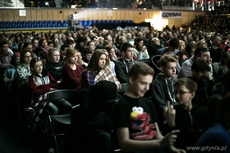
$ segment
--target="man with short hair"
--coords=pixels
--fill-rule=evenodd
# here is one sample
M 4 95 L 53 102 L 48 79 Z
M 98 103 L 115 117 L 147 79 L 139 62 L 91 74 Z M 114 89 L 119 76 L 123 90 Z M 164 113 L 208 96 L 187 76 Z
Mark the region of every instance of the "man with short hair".
M 8 42 L 7 40 L 3 40 L 1 43 L 0 48 L 0 93 L 3 93 L 4 90 L 3 86 L 4 88 L 3 76 L 5 71 L 9 66 L 11 61 L 12 55 L 13 57 L 13 52 L 10 51 Z
M 14 52 L 9 51 L 9 46 L 8 41 L 4 40 L 6 41 L 2 41 L 0 51 L 0 76 L 3 76 L 5 69 L 9 67 L 13 53 Z
M 220 62 L 221 60 L 222 50 L 220 45 L 221 45 L 222 40 L 220 36 L 217 35 L 212 38 L 212 43 L 210 47 L 209 45 L 209 51 L 212 58 L 212 62 L 214 63 L 215 62 Z
M 192 76 L 192 72 L 191 68 L 193 61 L 197 59 L 201 59 L 205 61 L 207 65 L 208 64 L 210 68 L 209 74 L 212 79 L 213 77 L 213 70 L 211 62 L 212 64 L 212 58 L 210 56 L 210 52 L 209 54 L 208 48 L 204 47 L 197 47 L 195 51 L 193 56 L 188 59 L 182 64 L 181 69 L 179 73 L 178 78 L 183 77 L 187 77 Z
M 162 49 L 161 43 L 160 45 L 160 41 L 158 37 L 153 37 L 150 42 L 149 46 L 148 47 L 148 51 L 150 58 L 157 54 L 157 52 L 161 47 Z
M 92 52 L 93 54 L 96 48 L 96 45 L 94 40 L 91 41 L 90 40 L 87 44 L 87 45 L 90 49 Z
M 206 107 L 210 98 L 211 97 L 214 84 L 213 79 L 209 76 L 210 68 L 206 63 L 206 62 L 201 59 L 196 59 L 193 63 L 191 67 L 192 73 L 193 73 L 192 76 L 189 76 L 190 79 L 197 83 L 197 89 L 194 97 L 192 100 L 193 103 L 198 105 L 201 106 Z
M 165 119 L 163 115 L 163 111 L 166 107 L 168 102 L 173 105 L 177 105 L 178 104 L 175 99 L 174 94 L 174 88 L 173 86 L 177 79 L 177 77 L 176 72 L 177 72 L 176 68 L 177 64 L 177 59 L 173 56 L 176 56 L 173 54 L 164 54 L 160 59 L 160 65 L 161 73 L 157 74 L 157 75 L 153 82 L 152 87 L 151 98 L 153 103 L 156 108 L 157 115 L 159 120 L 158 121 L 158 125 L 162 130 L 165 125 L 164 123 Z
M 118 59 L 115 64 L 115 70 L 117 78 L 120 82 L 121 83 L 126 83 L 128 82 L 127 78 L 127 75 L 129 71 L 129 69 L 133 66 L 134 62 L 133 57 L 133 51 L 134 47 L 129 43 L 124 43 L 121 48 L 121 58 Z
M 176 54 L 180 51 L 178 50 L 179 44 L 179 39 L 177 38 L 171 38 L 168 42 L 167 47 L 160 48 L 157 52 L 157 55 L 162 55 L 166 53 L 172 52 L 172 53 Z
M 154 106 L 150 100 L 144 97 L 145 93 L 149 90 L 150 84 L 152 83 L 154 74 L 154 70 L 149 66 L 145 63 L 141 62 L 136 62 L 131 68 L 128 74 L 128 87 L 125 93 L 121 96 L 119 100 L 114 107 L 112 114 L 113 118 L 119 146 L 122 152 L 137 153 L 141 152 L 150 153 L 162 152 L 162 151 L 182 152 L 186 152 L 183 150 L 177 149 L 173 146 L 176 139 L 176 134 L 180 131 L 174 130 L 163 137 L 158 127 L 156 115 Z

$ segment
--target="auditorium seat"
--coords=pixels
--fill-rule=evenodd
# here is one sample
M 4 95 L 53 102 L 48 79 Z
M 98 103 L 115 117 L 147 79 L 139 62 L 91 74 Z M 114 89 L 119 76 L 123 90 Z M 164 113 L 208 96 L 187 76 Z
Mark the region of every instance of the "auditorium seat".
M 56 29 L 54 28 L 63 29 L 68 29 L 69 25 L 69 24 L 68 20 L 40 20 L 36 21 L 32 20 L 27 21 L 25 20 L 20 20 L 18 21 L 0 21 L 0 28 L 1 30 L 18 29 L 22 30 L 25 29 L 25 30 L 27 29 L 29 30 L 42 28 L 40 29 Z M 82 23 L 82 25 L 87 26 L 91 26 L 92 24 L 91 20 L 83 20 Z
M 91 26 L 91 20 L 87 20 L 86 22 L 86 26 Z
M 91 20 L 91 24 L 94 25 L 95 25 L 95 20 Z
M 82 20 L 81 24 L 83 25 L 81 26 L 86 26 L 86 21 L 84 20 Z

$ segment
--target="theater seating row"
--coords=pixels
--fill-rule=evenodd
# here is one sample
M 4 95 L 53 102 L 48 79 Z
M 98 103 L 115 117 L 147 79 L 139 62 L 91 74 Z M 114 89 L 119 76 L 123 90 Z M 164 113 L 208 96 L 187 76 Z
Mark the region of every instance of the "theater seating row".
M 135 23 L 131 20 L 78 20 L 78 22 L 79 22 L 81 26 L 85 26 L 100 25 L 115 25 L 119 26 L 123 25 L 127 26 L 131 26 Z
M 68 28 L 68 23 L 65 19 L 64 21 L 58 20 L 52 20 L 54 21 L 50 20 L 45 20 L 41 21 L 0 21 L 0 28 L 3 29 L 18 29 L 35 28 Z

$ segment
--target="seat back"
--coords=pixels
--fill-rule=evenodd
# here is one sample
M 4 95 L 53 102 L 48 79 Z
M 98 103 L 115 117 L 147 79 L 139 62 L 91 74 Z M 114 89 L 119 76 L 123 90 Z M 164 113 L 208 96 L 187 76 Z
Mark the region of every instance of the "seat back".
M 59 100 L 64 99 L 76 100 L 78 95 L 78 91 L 77 90 L 69 89 L 61 89 L 57 90 L 51 91 L 47 93 L 47 101 L 50 102 Z
M 55 119 L 55 122 L 60 123 L 66 125 L 71 125 L 71 113 L 65 114 L 51 115 L 50 116 L 48 111 L 48 116 L 49 126 L 51 130 L 52 134 L 51 135 L 54 139 L 55 144 L 56 148 L 56 152 L 59 153 L 59 145 L 60 145 L 57 140 L 57 136 L 61 136 L 65 135 L 65 131 L 66 131 L 68 127 L 65 127 L 63 130 L 63 126 L 62 129 L 63 131 L 61 132 L 57 130 L 57 123 L 55 127 L 54 125 L 56 124 L 52 124 Z M 60 100 L 64 99 L 70 102 L 71 104 L 70 99 L 71 101 L 74 100 L 75 102 L 78 96 L 78 92 L 77 90 L 69 89 L 59 89 L 61 90 L 56 90 L 48 92 L 47 95 L 47 102 L 52 102 L 54 101 L 63 102 Z
M 24 82 L 22 83 L 17 86 L 17 95 L 18 101 L 17 99 L 18 105 L 19 115 L 21 123 L 24 123 L 27 119 L 27 114 L 26 116 L 27 109 L 25 108 L 29 107 L 33 99 L 33 96 L 30 89 L 29 84 L 28 82 Z
M 32 94 L 30 90 L 29 84 L 28 82 L 24 82 L 18 85 L 18 98 L 20 107 L 23 108 L 27 107 L 31 102 L 33 99 L 33 98 Z
M 160 71 L 161 73 L 160 66 L 160 65 L 158 61 L 159 61 L 162 55 L 156 55 L 152 57 L 151 60 L 151 61 L 153 65 L 154 71 L 155 69 L 155 77 Z

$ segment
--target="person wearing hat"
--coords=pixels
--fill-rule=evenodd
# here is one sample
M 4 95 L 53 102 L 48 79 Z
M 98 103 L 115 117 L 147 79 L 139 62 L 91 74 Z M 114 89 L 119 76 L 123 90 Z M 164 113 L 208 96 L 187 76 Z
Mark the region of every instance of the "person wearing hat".
M 160 131 L 158 127 L 156 116 L 156 112 L 153 103 L 148 99 L 144 97 L 145 93 L 148 91 L 153 80 L 154 70 L 149 66 L 145 63 L 141 62 L 136 62 L 129 71 L 128 76 L 128 87 L 126 92 L 120 97 L 119 101 L 115 104 L 112 115 L 115 129 L 119 146 L 122 152 L 136 153 L 143 152 L 147 153 L 164 152 L 186 152 L 183 150 L 173 147 L 177 137 L 176 135 L 180 130 L 174 130 L 163 136 Z
M 114 104 L 118 101 L 117 88 L 115 83 L 109 81 L 103 80 L 94 85 L 88 87 L 81 90 L 79 98 L 80 102 L 80 109 L 74 109 L 72 115 L 72 124 L 74 131 L 70 132 L 70 130 L 67 134 L 68 139 L 67 140 L 68 147 L 64 147 L 66 152 L 78 149 L 77 151 L 86 153 L 99 152 L 107 153 L 111 153 L 113 149 L 112 135 L 113 125 L 111 117 L 111 114 Z M 78 133 L 75 135 L 73 134 Z

